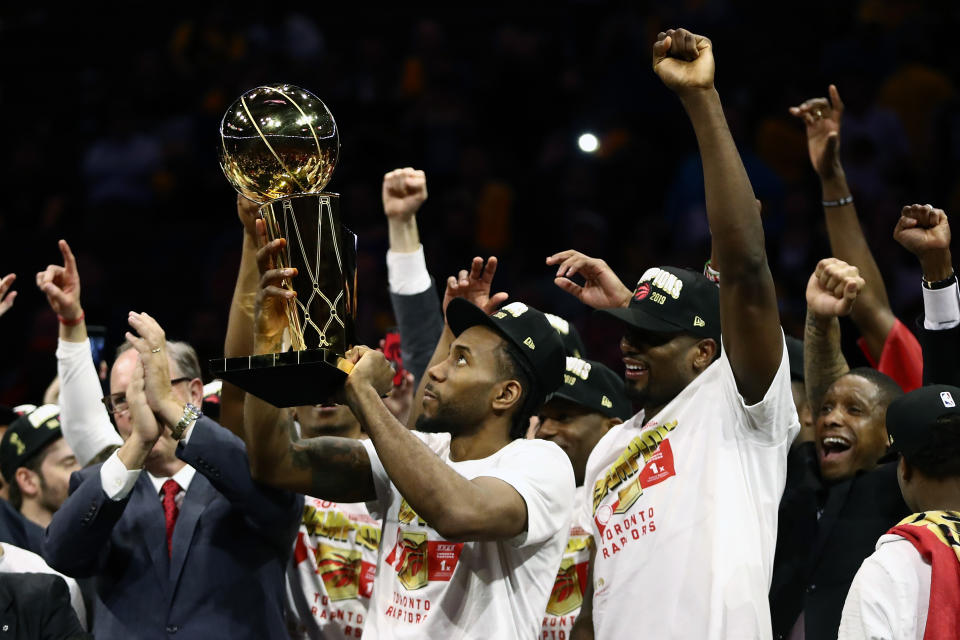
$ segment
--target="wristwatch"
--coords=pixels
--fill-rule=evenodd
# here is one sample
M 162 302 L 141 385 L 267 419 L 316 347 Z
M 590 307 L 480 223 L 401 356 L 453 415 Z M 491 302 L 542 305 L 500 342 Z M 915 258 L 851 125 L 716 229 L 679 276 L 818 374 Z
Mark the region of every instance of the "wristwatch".
M 202 414 L 201 409 L 189 402 L 185 405 L 183 415 L 176 425 L 171 430 L 171 436 L 176 440 L 180 440 L 186 428 L 197 420 Z

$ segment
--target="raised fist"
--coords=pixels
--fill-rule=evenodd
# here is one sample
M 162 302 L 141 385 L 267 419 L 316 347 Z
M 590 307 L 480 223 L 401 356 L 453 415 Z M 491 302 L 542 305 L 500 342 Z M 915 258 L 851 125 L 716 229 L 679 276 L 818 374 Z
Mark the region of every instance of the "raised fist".
M 858 268 L 836 258 L 828 258 L 820 261 L 808 282 L 806 294 L 808 310 L 816 315 L 827 317 L 849 315 L 856 299 L 865 284 L 864 278 L 860 277 Z
M 947 216 L 943 210 L 935 208 L 931 205 L 923 205 L 915 204 L 903 207 L 901 214 L 894 231 L 894 239 L 906 249 L 920 258 L 932 251 L 942 251 L 950 248 L 951 234 Z
M 384 211 L 388 219 L 404 222 L 408 220 L 416 213 L 427 197 L 426 175 L 423 171 L 408 167 L 401 169 L 396 169 L 384 175 L 382 193 Z
M 711 42 L 708 38 L 694 34 L 684 29 L 670 29 L 657 35 L 657 40 L 653 46 L 653 69 L 668 88 L 679 94 L 683 94 L 694 90 L 713 88 L 715 68 Z

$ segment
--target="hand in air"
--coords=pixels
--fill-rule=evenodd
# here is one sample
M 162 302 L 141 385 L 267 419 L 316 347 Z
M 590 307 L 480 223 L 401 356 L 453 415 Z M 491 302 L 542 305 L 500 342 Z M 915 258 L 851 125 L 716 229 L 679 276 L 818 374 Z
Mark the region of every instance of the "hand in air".
M 715 66 L 711 41 L 706 37 L 691 33 L 685 29 L 670 29 L 659 33 L 653 47 L 653 69 L 667 87 L 682 96 L 690 92 L 713 88 Z
M 552 255 L 545 260 L 548 265 L 559 265 L 554 281 L 556 285 L 585 304 L 596 309 L 623 307 L 628 306 L 632 294 L 603 259 L 593 258 L 573 250 L 568 250 Z M 581 276 L 585 281 L 583 285 L 579 285 L 571 279 L 576 275 Z
M 850 313 L 858 295 L 865 285 L 864 279 L 860 277 L 858 268 L 836 258 L 828 258 L 820 261 L 808 282 L 806 297 L 808 309 L 817 316 L 830 317 L 846 316 Z
M 496 272 L 498 262 L 495 256 L 487 258 L 486 265 L 481 257 L 474 257 L 469 270 L 461 270 L 456 277 L 452 276 L 448 278 L 442 306 L 444 314 L 450 301 L 454 298 L 460 297 L 465 299 L 484 310 L 488 314 L 495 312 L 509 297 L 506 292 L 501 292 L 491 295 L 491 287 L 493 278 Z

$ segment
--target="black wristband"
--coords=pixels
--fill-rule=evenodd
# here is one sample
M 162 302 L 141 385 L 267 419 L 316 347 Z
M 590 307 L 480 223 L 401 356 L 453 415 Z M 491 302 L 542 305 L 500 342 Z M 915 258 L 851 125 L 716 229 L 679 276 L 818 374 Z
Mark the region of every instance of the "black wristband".
M 949 277 L 933 282 L 928 282 L 924 277 L 922 280 L 922 286 L 927 289 L 932 290 L 947 288 L 957 282 L 956 272 L 954 272 Z

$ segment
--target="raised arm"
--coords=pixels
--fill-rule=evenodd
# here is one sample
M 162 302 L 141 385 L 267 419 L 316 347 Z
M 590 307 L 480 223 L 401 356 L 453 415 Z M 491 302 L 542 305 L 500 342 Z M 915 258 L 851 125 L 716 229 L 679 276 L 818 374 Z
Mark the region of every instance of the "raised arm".
M 443 316 L 432 280 L 427 270 L 423 248 L 420 242 L 416 215 L 428 196 L 425 172 L 408 167 L 389 172 L 383 177 L 382 192 L 383 206 L 388 225 L 389 249 L 386 257 L 391 302 L 401 337 L 401 354 L 405 368 L 414 374 L 414 385 L 418 384 L 427 368 L 431 355 L 443 329 Z
M 841 352 L 839 317 L 850 313 L 865 283 L 856 267 L 834 258 L 820 260 L 809 280 L 806 293 L 807 305 L 807 317 L 804 342 L 804 363 L 805 387 L 811 411 L 816 416 L 824 395 L 831 384 L 837 379 L 848 372 L 849 368 Z
M 255 222 L 259 216 L 257 204 L 237 194 L 237 213 L 243 227 L 243 235 L 241 257 L 236 283 L 229 311 L 224 347 L 224 357 L 250 356 L 253 352 L 253 327 L 254 305 L 259 279 L 259 275 L 256 262 L 257 243 Z M 220 424 L 243 439 L 243 421 L 244 391 L 224 380 L 221 393 Z
M 292 442 L 292 417 L 289 411 L 279 409 L 247 393 L 244 405 L 243 426 L 251 473 L 254 479 L 265 484 L 339 502 L 356 502 L 376 499 L 376 494 L 368 455 L 361 442 L 348 438 L 322 437 Z M 295 274 L 295 269 L 282 270 L 274 268 L 274 258 L 285 247 L 285 240 L 279 239 L 267 243 L 263 221 L 257 221 L 258 241 L 262 246 L 256 254 L 257 269 L 261 275 L 255 303 L 253 352 L 257 354 L 281 352 L 283 348 L 283 331 L 285 324 L 283 301 L 292 297 L 292 292 L 280 287 L 282 280 Z
M 829 85 L 829 98 L 813 98 L 789 110 L 791 114 L 804 121 L 811 163 L 821 182 L 827 232 L 833 256 L 858 268 L 867 283 L 850 315 L 864 339 L 868 351 L 874 362 L 879 362 L 888 335 L 895 322 L 881 274 L 863 233 L 840 159 L 840 143 L 841 123 L 844 106 L 835 85 Z
M 59 319 L 59 339 L 56 353 L 60 383 L 59 401 L 63 436 L 83 466 L 102 461 L 123 442 L 115 429 L 101 400 L 103 394 L 98 373 L 92 358 L 80 296 L 81 286 L 76 260 L 67 242 L 61 239 L 58 244 L 63 258 L 63 265 L 50 265 L 36 276 L 37 285 L 47 298 L 48 303 Z
M 953 267 L 950 247 L 951 233 L 947 216 L 944 212 L 929 205 L 914 204 L 903 208 L 894 232 L 894 239 L 919 259 L 923 275 L 922 288 L 924 303 L 923 327 L 919 332 L 923 353 L 923 384 L 960 384 L 960 370 L 956 355 L 960 349 L 960 293 Z
M 722 270 L 720 305 L 723 341 L 740 392 L 748 403 L 755 403 L 763 398 L 782 360 L 782 338 L 774 283 L 766 258 L 764 234 L 755 196 L 726 122 L 719 97 L 714 85 L 714 59 L 711 41 L 707 38 L 679 29 L 660 33 L 653 49 L 653 68 L 667 87 L 678 95 L 693 125 L 703 164 L 708 222 L 711 230 L 714 254 Z

